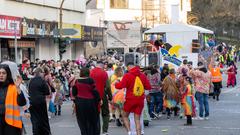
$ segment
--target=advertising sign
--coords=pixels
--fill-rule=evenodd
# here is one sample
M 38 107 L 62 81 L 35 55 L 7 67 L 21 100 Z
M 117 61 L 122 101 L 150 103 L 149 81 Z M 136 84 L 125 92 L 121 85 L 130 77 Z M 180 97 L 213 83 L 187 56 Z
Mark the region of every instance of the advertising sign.
M 19 38 L 21 37 L 21 18 L 17 17 L 9 16 L 0 15 L 0 37 L 3 38 L 14 38 L 16 34 L 17 38 Z
M 107 37 L 107 47 L 110 48 L 115 48 L 126 47 L 126 46 L 130 48 L 134 48 L 138 46 L 141 42 L 141 26 L 139 22 L 135 21 L 131 21 L 127 22 L 109 22 L 108 26 Z
M 50 37 L 54 36 L 54 32 L 53 31 L 57 29 L 58 25 L 57 22 L 50 22 L 35 20 L 24 18 L 22 22 L 22 36 L 27 37 L 40 37 L 38 36 L 45 37 Z

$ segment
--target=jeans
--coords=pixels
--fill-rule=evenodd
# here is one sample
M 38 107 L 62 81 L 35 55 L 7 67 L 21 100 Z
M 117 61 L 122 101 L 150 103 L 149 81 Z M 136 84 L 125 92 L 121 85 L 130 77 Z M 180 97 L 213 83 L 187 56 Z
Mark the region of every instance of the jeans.
M 199 116 L 202 117 L 203 117 L 203 113 L 205 110 L 205 117 L 208 117 L 209 115 L 209 109 L 208 98 L 208 94 L 197 92 L 196 93 L 197 100 L 199 104 Z
M 149 108 L 150 116 L 151 117 L 153 118 L 154 116 L 154 112 L 155 110 L 157 114 L 161 112 L 163 107 L 163 96 L 162 92 L 159 92 L 155 93 L 150 93 L 150 98 L 151 96 L 150 100 L 150 104 Z

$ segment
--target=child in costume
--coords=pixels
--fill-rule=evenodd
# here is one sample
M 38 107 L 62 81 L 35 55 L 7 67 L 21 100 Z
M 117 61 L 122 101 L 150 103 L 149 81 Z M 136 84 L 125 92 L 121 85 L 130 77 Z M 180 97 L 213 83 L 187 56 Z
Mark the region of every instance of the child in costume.
M 193 88 L 192 84 L 193 85 L 192 79 L 190 77 L 186 77 L 184 81 L 184 87 L 185 85 L 184 90 L 182 96 L 182 105 L 184 109 L 184 113 L 187 118 L 187 123 L 183 125 L 190 126 L 192 125 L 192 120 L 193 110 L 195 106 L 194 103 Z

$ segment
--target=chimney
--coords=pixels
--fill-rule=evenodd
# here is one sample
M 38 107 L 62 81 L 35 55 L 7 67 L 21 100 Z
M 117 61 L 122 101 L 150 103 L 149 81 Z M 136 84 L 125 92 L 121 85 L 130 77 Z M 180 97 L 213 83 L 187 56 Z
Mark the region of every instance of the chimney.
M 176 24 L 180 23 L 180 12 L 179 9 L 180 11 L 179 4 L 172 4 L 171 7 L 171 24 Z

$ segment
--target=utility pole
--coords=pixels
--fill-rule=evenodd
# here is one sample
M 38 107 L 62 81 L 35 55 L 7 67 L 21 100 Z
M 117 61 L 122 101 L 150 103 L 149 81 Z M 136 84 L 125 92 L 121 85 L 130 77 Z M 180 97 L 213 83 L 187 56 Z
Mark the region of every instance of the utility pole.
M 59 49 L 61 44 L 62 44 L 62 37 L 63 33 L 62 29 L 63 21 L 63 5 L 65 1 L 66 0 L 62 0 L 61 3 L 60 7 L 59 10 L 60 8 L 60 13 L 59 18 L 60 16 L 59 20 L 60 18 L 59 23 L 60 27 L 59 25 L 60 28 L 59 29 Z M 60 52 L 60 48 L 59 51 L 60 61 L 62 58 L 62 54 Z
M 60 38 L 61 39 L 63 34 L 62 29 L 62 24 L 63 26 L 62 20 L 63 22 L 62 16 L 63 18 L 63 12 L 62 14 L 63 10 L 63 5 L 65 1 L 66 0 L 62 0 L 61 2 L 60 9 L 60 21 L 59 19 L 60 24 L 60 28 L 59 32 Z
M 13 23 L 9 24 L 12 25 L 10 26 L 14 28 L 14 37 L 15 41 L 14 39 L 15 53 L 15 62 L 18 63 L 17 49 L 17 23 Z

